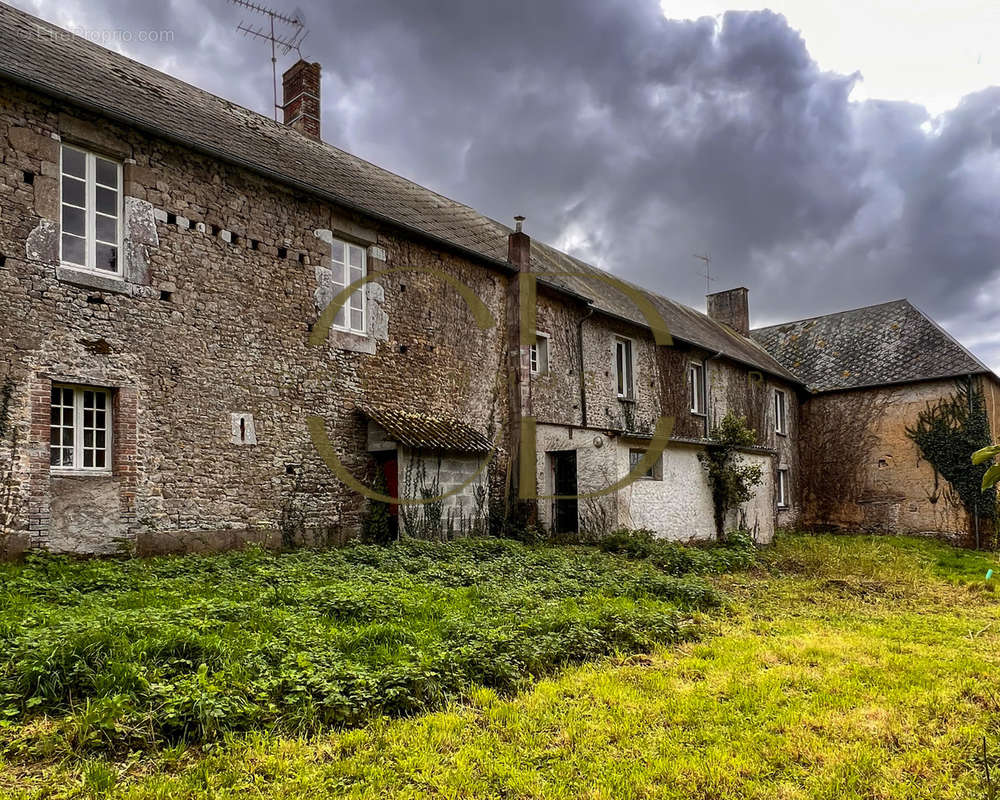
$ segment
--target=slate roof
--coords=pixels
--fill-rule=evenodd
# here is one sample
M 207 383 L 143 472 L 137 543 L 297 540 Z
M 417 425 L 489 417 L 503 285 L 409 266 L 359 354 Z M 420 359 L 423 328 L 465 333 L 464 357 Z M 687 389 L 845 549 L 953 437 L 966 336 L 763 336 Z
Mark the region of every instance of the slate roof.
M 811 391 L 819 392 L 913 382 L 991 372 L 988 368 L 925 314 L 904 299 L 886 303 L 753 330 L 751 336 L 787 367 L 804 380 Z
M 507 238 L 512 229 L 459 203 L 325 143 L 311 139 L 282 124 L 143 65 L 0 2 L 0 77 L 175 141 L 367 215 L 443 243 L 506 269 Z M 755 343 L 689 307 L 650 292 L 645 292 L 664 318 L 673 336 L 797 383 L 795 377 Z M 540 280 L 589 299 L 600 311 L 649 327 L 632 302 L 621 291 L 594 280 L 552 274 Z M 568 272 L 604 275 L 608 274 L 543 244 L 534 242 L 532 268 L 539 273 Z
M 417 449 L 463 452 L 488 452 L 494 446 L 485 436 L 466 424 L 456 420 L 431 415 L 406 412 L 391 407 L 361 407 L 360 411 L 383 428 L 390 439 L 404 445 Z

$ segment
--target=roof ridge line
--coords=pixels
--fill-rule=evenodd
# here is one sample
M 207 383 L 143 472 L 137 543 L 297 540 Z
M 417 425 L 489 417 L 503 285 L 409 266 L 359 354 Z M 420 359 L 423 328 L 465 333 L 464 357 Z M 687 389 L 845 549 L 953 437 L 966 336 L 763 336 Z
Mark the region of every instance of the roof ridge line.
M 751 329 L 751 333 L 812 321 L 880 307 L 903 302 L 913 305 L 906 297 L 893 300 L 877 303 L 867 305 L 825 314 L 821 314 L 803 318 L 791 320 Z

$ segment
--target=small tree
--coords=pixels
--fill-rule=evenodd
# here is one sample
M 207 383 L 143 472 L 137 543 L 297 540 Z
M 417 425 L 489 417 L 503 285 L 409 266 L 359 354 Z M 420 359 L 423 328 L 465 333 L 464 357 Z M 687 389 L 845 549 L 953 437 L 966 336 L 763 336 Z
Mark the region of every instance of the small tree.
M 739 449 L 753 446 L 756 442 L 756 432 L 747 426 L 745 418 L 729 412 L 712 432 L 705 452 L 699 454 L 712 493 L 716 531 L 721 540 L 725 537 L 725 523 L 728 513 L 751 499 L 754 494 L 754 489 L 763 482 L 762 466 L 746 464 L 739 454 Z

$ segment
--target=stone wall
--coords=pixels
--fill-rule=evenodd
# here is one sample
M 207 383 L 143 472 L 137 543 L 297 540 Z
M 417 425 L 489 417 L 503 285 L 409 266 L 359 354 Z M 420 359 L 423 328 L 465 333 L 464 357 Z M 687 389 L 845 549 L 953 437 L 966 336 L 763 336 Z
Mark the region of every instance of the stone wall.
M 970 541 L 974 524 L 946 480 L 925 460 L 905 430 L 916 423 L 919 412 L 956 391 L 954 380 L 938 380 L 900 386 L 824 394 L 811 398 L 803 407 L 801 439 L 806 443 L 803 457 L 811 488 L 806 497 L 803 520 L 809 527 L 896 533 L 940 535 Z M 984 379 L 984 392 L 993 430 L 997 431 L 994 381 Z

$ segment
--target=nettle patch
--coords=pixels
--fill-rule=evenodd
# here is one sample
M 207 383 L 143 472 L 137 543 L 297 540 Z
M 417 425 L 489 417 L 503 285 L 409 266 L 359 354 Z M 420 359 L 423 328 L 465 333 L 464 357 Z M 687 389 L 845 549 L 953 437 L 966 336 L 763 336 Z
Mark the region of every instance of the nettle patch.
M 441 543 L 405 541 L 388 548 L 361 544 L 341 550 L 273 554 L 262 551 L 129 562 L 74 562 L 56 557 L 31 556 L 23 566 L 0 566 L 0 756 L 28 760 L 41 754 L 151 749 L 178 742 L 211 743 L 234 731 L 271 730 L 295 735 L 357 724 L 377 715 L 408 715 L 443 706 L 480 686 L 510 693 L 559 668 L 617 653 L 646 652 L 658 644 L 694 638 L 698 633 L 697 612 L 720 604 L 715 590 L 692 572 L 708 570 L 711 550 L 700 550 L 688 560 L 675 545 L 670 554 L 629 552 L 629 559 L 582 547 L 528 547 L 508 540 L 484 539 Z M 717 548 L 721 563 L 731 563 L 730 549 Z

